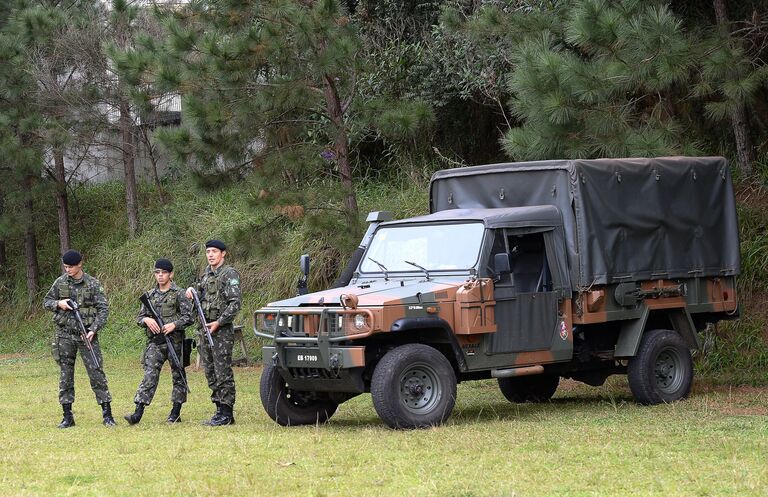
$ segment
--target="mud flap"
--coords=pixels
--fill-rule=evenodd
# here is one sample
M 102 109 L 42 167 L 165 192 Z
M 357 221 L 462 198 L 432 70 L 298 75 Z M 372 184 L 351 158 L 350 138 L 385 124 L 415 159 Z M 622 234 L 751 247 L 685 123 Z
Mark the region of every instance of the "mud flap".
M 690 314 L 686 308 L 681 308 L 669 312 L 669 317 L 674 329 L 685 341 L 690 349 L 701 350 L 701 343 L 697 332 Z
M 631 357 L 635 356 L 651 310 L 647 306 L 643 305 L 642 315 L 636 319 L 624 322 L 621 327 L 618 340 L 615 348 L 614 357 Z

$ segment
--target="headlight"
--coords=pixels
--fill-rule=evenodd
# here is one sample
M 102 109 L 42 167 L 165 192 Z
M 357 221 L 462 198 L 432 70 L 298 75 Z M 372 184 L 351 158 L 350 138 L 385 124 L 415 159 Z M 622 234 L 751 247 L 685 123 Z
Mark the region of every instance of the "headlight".
M 354 322 L 355 326 L 358 330 L 361 330 L 365 328 L 367 323 L 366 322 L 366 316 L 363 314 L 356 314 L 354 318 Z
M 268 314 L 263 316 L 263 324 L 265 329 L 267 329 L 271 330 L 275 328 L 275 317 L 277 317 L 273 314 Z

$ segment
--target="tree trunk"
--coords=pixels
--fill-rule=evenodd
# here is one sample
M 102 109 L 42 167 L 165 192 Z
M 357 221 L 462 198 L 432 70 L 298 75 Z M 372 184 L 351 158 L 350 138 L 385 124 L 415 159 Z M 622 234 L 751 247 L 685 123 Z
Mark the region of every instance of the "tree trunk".
M 120 112 L 120 123 L 122 154 L 126 194 L 126 202 L 129 232 L 131 237 L 135 237 L 138 232 L 138 201 L 137 186 L 135 172 L 135 156 L 133 136 L 133 124 L 131 119 L 129 106 L 127 100 L 121 99 L 119 106 Z
M 32 194 L 33 177 L 30 174 L 24 177 L 24 211 L 26 219 L 26 223 L 24 240 L 25 246 L 26 268 L 26 278 L 28 297 L 30 304 L 35 300 L 39 289 L 39 269 L 37 256 L 33 201 Z
M 140 128 L 140 134 L 142 142 L 147 151 L 150 160 L 153 180 L 161 205 L 166 205 L 168 201 L 166 193 L 162 186 L 159 175 L 157 165 L 157 158 L 155 154 L 155 150 L 152 144 L 151 139 L 148 134 L 145 127 Z
M 62 254 L 69 250 L 71 245 L 68 204 L 67 187 L 66 175 L 63 152 L 61 149 L 57 148 L 53 152 L 55 169 L 54 174 L 56 185 L 56 195 L 58 219 L 60 253 Z
M 731 120 L 736 142 L 737 154 L 740 169 L 743 176 L 747 176 L 752 175 L 755 156 L 750 134 L 750 127 L 747 113 L 745 105 L 741 104 L 732 112 Z
M 746 106 L 741 102 L 733 111 L 730 118 L 735 139 L 740 172 L 744 176 L 748 176 L 752 174 L 752 165 L 754 161 L 754 151 L 751 140 L 751 131 Z M 713 0 L 713 4 L 717 23 L 719 28 L 725 33 L 730 35 L 730 29 L 725 0 Z
M 358 218 L 358 209 L 349 158 L 349 147 L 347 130 L 344 122 L 344 118 L 341 104 L 335 84 L 331 76 L 326 74 L 324 77 L 325 86 L 324 91 L 326 102 L 330 117 L 336 129 L 335 146 L 336 159 L 346 195 L 344 203 L 348 218 L 348 225 L 351 230 L 357 222 Z

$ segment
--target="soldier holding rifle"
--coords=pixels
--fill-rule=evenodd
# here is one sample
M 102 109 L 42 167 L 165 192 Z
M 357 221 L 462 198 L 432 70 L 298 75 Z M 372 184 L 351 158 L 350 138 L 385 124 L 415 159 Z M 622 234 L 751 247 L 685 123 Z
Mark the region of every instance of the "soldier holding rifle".
M 194 299 L 199 312 L 205 320 L 201 325 L 202 331 L 199 343 L 199 350 L 209 387 L 212 391 L 211 400 L 216 406 L 216 412 L 212 418 L 203 423 L 212 426 L 218 426 L 234 424 L 233 408 L 235 401 L 235 384 L 232 366 L 232 351 L 234 343 L 234 332 L 233 321 L 241 306 L 240 275 L 234 268 L 225 264 L 226 246 L 221 240 L 209 240 L 206 244 L 206 257 L 209 264 L 201 278 L 186 291 L 187 298 Z M 206 328 L 210 332 L 212 345 L 206 336 Z
M 56 328 L 53 346 L 53 356 L 60 367 L 59 398 L 63 411 L 63 418 L 58 428 L 68 428 L 76 425 L 71 407 L 75 399 L 74 380 L 75 361 L 78 349 L 89 377 L 92 390 L 102 408 L 103 424 L 108 427 L 116 426 L 111 411 L 111 397 L 106 376 L 103 370 L 103 361 L 98 339 L 98 332 L 105 326 L 108 315 L 108 306 L 103 287 L 98 280 L 83 271 L 81 254 L 74 250 L 69 250 L 61 257 L 65 274 L 56 279 L 43 301 L 43 307 L 54 313 L 53 318 Z
M 139 423 L 143 415 L 145 407 L 150 404 L 156 391 L 161 370 L 166 361 L 170 362 L 173 384 L 171 397 L 172 407 L 167 419 L 168 424 L 182 421 L 180 415 L 182 404 L 186 402 L 188 390 L 183 361 L 188 354 L 184 354 L 184 329 L 192 323 L 192 304 L 173 281 L 173 264 L 167 259 L 156 260 L 154 267 L 154 275 L 157 285 L 142 297 L 142 304 L 137 320 L 138 324 L 146 329 L 147 343 L 142 359 L 144 377 L 136 393 L 134 400 L 136 406 L 134 413 L 123 416 L 130 425 Z

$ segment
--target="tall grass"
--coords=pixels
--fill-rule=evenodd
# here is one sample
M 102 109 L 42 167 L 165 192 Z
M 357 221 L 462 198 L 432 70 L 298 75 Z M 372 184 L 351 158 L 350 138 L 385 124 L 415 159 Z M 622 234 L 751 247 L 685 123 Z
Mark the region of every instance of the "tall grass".
M 138 296 L 153 285 L 151 266 L 156 257 L 168 257 L 175 263 L 175 279 L 181 286 L 190 283 L 205 265 L 203 243 L 211 237 L 220 237 L 230 243 L 229 261 L 241 272 L 244 292 L 243 309 L 237 322 L 244 325 L 253 356 L 258 355 L 258 344 L 250 332 L 252 312 L 263 304 L 295 294 L 299 256 L 307 252 L 313 258 L 310 290 L 321 290 L 334 279 L 345 265 L 349 254 L 365 228 L 363 222 L 351 237 L 353 245 L 332 233 L 319 232 L 300 222 L 268 222 L 276 217 L 274 209 L 258 204 L 259 185 L 249 180 L 223 186 L 213 191 L 199 189 L 191 178 L 186 178 L 166 186 L 172 201 L 162 206 L 150 185 L 140 184 L 141 234 L 132 240 L 128 235 L 124 209 L 124 191 L 120 182 L 80 187 L 72 198 L 73 246 L 84 252 L 86 270 L 101 280 L 107 291 L 111 307 L 109 323 L 103 334 L 102 345 L 107 353 L 121 355 L 140 347 L 144 337 L 134 323 Z M 768 363 L 768 312 L 763 301 L 768 294 L 768 171 L 766 166 L 766 185 L 761 180 L 738 184 L 742 263 L 742 273 L 739 279 L 742 313 L 740 320 L 719 325 L 709 338 L 710 346 L 697 363 L 700 372 L 710 376 L 720 375 L 732 382 L 765 383 Z M 9 247 L 12 271 L 7 275 L 0 310 L 0 354 L 45 350 L 52 330 L 49 315 L 40 309 L 41 295 L 31 308 L 26 304 L 22 249 L 18 241 Z M 428 210 L 428 182 L 399 179 L 384 183 L 368 181 L 358 184 L 357 194 L 362 219 L 371 210 L 389 210 L 398 218 L 425 214 Z M 58 243 L 53 199 L 39 199 L 42 216 L 37 222 L 44 293 L 59 271 Z M 269 241 L 272 250 L 244 250 L 251 236 Z M 308 185 L 305 190 L 320 189 L 328 185 Z
M 78 189 L 72 201 L 72 246 L 84 252 L 84 270 L 100 280 L 106 289 L 110 304 L 110 319 L 103 333 L 102 345 L 107 353 L 119 354 L 140 347 L 143 338 L 134 322 L 138 306 L 138 296 L 154 284 L 151 269 L 155 259 L 165 257 L 173 260 L 176 283 L 186 286 L 205 268 L 204 242 L 213 237 L 224 239 L 230 246 L 228 261 L 240 271 L 243 284 L 243 309 L 237 322 L 249 328 L 252 311 L 263 304 L 295 294 L 299 257 L 306 252 L 311 255 L 313 270 L 309 284 L 315 291 L 328 284 L 346 264 L 351 247 L 339 246 L 333 233 L 320 234 L 299 222 L 268 223 L 277 216 L 271 207 L 257 205 L 258 185 L 247 180 L 221 187 L 214 192 L 199 189 L 191 178 L 187 178 L 168 186 L 171 202 L 161 205 L 151 186 L 143 183 L 140 188 L 141 233 L 135 238 L 129 238 L 124 209 L 124 191 L 120 183 L 99 184 Z M 38 223 L 42 291 L 32 308 L 25 304 L 24 263 L 21 246 L 12 245 L 9 249 L 12 267 L 22 268 L 10 276 L 0 311 L 5 318 L 0 324 L 0 354 L 46 349 L 51 330 L 50 315 L 41 309 L 42 297 L 60 271 L 54 204 L 48 199 L 41 199 L 39 203 L 45 214 Z M 398 217 L 422 214 L 427 210 L 426 184 L 401 183 L 385 184 L 362 183 L 358 190 L 358 200 L 362 219 L 371 210 L 390 210 Z M 260 251 L 244 250 L 250 234 L 274 239 L 272 250 Z M 359 232 L 351 236 L 359 241 L 365 228 L 361 223 Z

